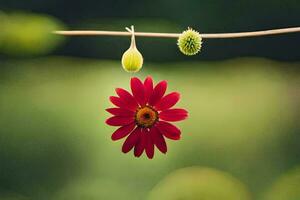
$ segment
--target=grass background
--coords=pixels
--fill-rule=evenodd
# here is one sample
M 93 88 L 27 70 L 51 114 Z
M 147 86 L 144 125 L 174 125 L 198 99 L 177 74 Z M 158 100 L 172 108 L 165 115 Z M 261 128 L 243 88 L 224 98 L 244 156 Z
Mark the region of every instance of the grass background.
M 156 150 L 154 159 L 136 158 L 130 153 L 126 155 L 120 152 L 122 142 L 112 142 L 110 136 L 115 128 L 105 125 L 104 121 L 110 115 L 104 110 L 112 106 L 108 100 L 109 95 L 114 95 L 114 88 L 119 87 L 129 89 L 129 80 L 132 74 L 124 73 L 118 61 L 85 59 L 51 56 L 41 58 L 14 60 L 7 59 L 1 61 L 0 82 L 0 177 L 1 199 L 128 199 L 134 200 L 147 199 L 152 190 L 166 176 L 175 170 L 191 166 L 206 167 L 227 173 L 241 182 L 254 199 L 261 199 L 278 177 L 299 164 L 299 97 L 299 63 L 286 63 L 254 58 L 244 58 L 221 61 L 197 62 L 153 63 L 146 62 L 140 73 L 135 76 L 143 78 L 150 74 L 156 82 L 165 79 L 169 82 L 168 92 L 175 90 L 181 92 L 182 98 L 178 106 L 186 108 L 189 112 L 189 119 L 176 124 L 182 129 L 182 141 L 168 141 L 168 153 L 164 156 Z M 215 192 L 224 186 L 220 185 L 210 191 Z M 172 181 L 172 187 L 176 187 L 176 181 Z M 294 185 L 300 183 L 298 178 Z M 201 195 L 194 198 L 201 199 Z

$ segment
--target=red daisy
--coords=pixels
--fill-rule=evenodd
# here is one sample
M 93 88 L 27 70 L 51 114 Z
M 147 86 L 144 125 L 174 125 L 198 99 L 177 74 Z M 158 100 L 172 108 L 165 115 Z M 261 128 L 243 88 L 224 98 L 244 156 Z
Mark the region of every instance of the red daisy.
M 140 157 L 144 151 L 144 149 L 149 159 L 154 157 L 154 145 L 163 153 L 167 153 L 167 146 L 165 140 L 167 138 L 174 140 L 179 140 L 181 133 L 180 129 L 168 122 L 173 122 L 183 120 L 187 118 L 188 114 L 186 110 L 178 108 L 174 109 L 172 107 L 180 100 L 180 94 L 177 92 L 170 93 L 164 96 L 167 88 L 167 81 L 160 81 L 154 88 L 153 85 L 153 81 L 151 77 L 147 77 L 144 82 L 135 77 L 131 79 L 131 88 L 132 94 L 121 88 L 117 88 L 116 91 L 118 97 L 114 96 L 110 96 L 110 100 L 117 108 L 111 108 L 105 109 L 114 116 L 106 120 L 106 124 L 113 126 L 121 126 L 111 136 L 112 140 L 118 140 L 127 137 L 122 147 L 122 150 L 125 154 L 134 148 L 134 154 L 136 157 Z

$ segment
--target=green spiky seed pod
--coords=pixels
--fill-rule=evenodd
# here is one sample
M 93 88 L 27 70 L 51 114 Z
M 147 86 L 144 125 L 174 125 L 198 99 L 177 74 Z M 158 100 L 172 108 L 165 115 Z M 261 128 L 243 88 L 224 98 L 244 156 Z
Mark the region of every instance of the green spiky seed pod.
M 179 48 L 182 53 L 189 56 L 197 54 L 201 49 L 202 43 L 202 38 L 200 34 L 196 31 L 190 28 L 188 28 L 188 30 L 183 31 L 181 35 L 180 35 L 178 39 L 177 44 Z
M 124 53 L 121 60 L 124 70 L 128 72 L 137 72 L 142 68 L 143 62 L 143 57 L 136 47 L 134 32 L 134 28 L 133 26 L 131 27 L 132 35 L 130 48 L 126 51 Z

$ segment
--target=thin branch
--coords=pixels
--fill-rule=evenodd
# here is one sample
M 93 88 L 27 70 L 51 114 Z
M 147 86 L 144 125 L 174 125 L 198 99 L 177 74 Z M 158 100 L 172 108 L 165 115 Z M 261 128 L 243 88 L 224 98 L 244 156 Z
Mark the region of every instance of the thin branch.
M 300 32 L 300 27 L 293 27 L 291 28 L 287 28 L 277 29 L 258 31 L 248 32 L 226 33 L 219 33 L 201 34 L 202 38 L 233 38 L 250 37 L 254 37 L 270 35 L 283 34 L 289 33 Z M 56 34 L 68 36 L 129 36 L 133 35 L 129 32 L 117 31 L 107 31 L 85 30 L 74 30 L 72 31 L 55 31 L 52 33 Z M 135 32 L 135 36 L 146 37 L 172 38 L 178 38 L 180 35 L 180 33 L 163 33 L 143 32 Z

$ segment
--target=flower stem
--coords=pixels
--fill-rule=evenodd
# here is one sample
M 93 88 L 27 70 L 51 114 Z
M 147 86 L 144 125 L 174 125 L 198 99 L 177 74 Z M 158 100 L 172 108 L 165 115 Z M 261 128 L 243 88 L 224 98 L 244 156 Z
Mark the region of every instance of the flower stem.
M 179 37 L 181 33 L 165 33 L 143 32 L 134 32 L 134 36 L 133 35 L 131 32 L 115 31 L 107 31 L 85 30 L 77 30 L 65 31 L 61 31 L 57 30 L 59 31 L 53 31 L 54 34 L 56 34 L 68 36 L 130 36 L 134 37 L 135 36 L 146 37 L 170 38 L 177 38 Z M 256 37 L 260 36 L 273 35 L 291 33 L 300 32 L 300 27 L 290 27 L 292 28 L 287 28 L 275 29 L 259 31 L 247 32 L 225 33 L 216 33 L 200 34 L 202 38 L 231 38 L 252 37 Z

